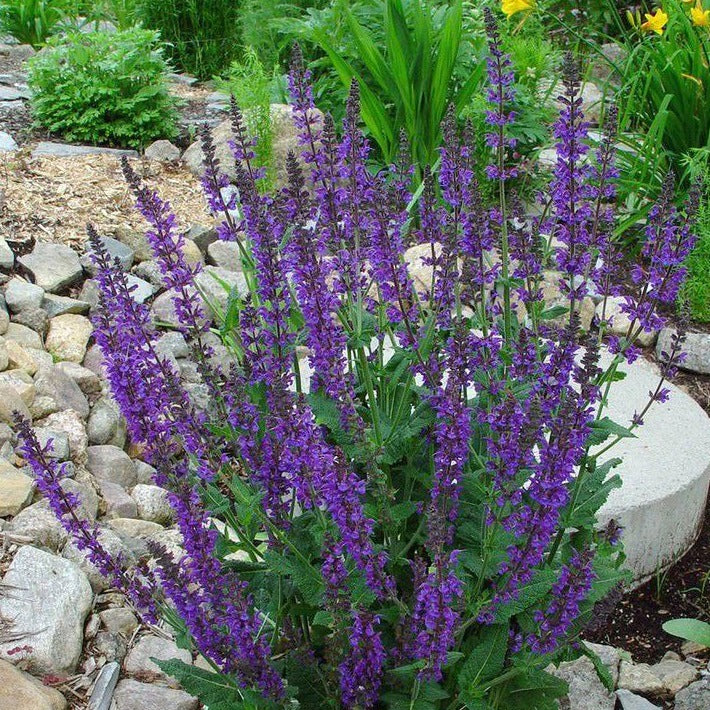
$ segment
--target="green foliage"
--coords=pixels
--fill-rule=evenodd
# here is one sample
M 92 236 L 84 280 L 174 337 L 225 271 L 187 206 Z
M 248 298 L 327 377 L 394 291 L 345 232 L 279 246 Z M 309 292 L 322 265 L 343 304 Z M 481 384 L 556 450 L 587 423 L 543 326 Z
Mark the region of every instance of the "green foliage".
M 670 634 L 705 646 L 710 648 L 710 624 L 701 620 L 689 618 L 679 618 L 665 622 L 662 626 L 663 630 Z
M 464 83 L 456 82 L 455 71 L 463 44 L 470 39 L 464 36 L 462 0 L 456 0 L 449 5 L 426 5 L 406 0 L 386 0 L 379 4 L 379 15 L 374 13 L 366 19 L 359 20 L 347 7 L 342 11 L 346 27 L 353 44 L 336 47 L 328 27 L 311 25 L 310 38 L 324 50 L 344 86 L 348 86 L 353 78 L 357 79 L 361 90 L 362 116 L 370 134 L 377 144 L 385 162 L 393 161 L 399 148 L 400 131 L 404 131 L 410 144 L 414 162 L 422 165 L 435 163 L 441 138 L 440 126 L 449 102 L 453 102 L 459 112 L 468 104 L 474 91 L 480 87 L 485 66 L 482 61 L 468 67 Z
M 135 29 L 114 33 L 97 32 L 88 34 L 76 33 L 50 40 L 47 48 L 30 60 L 29 84 L 33 90 L 32 111 L 39 124 L 71 141 L 132 147 L 141 147 L 158 138 L 169 138 L 175 134 L 177 117 L 173 100 L 168 91 L 165 76 L 167 65 L 157 44 L 157 34 L 147 30 Z
M 138 4 L 139 0 L 104 0 L 103 4 L 97 4 L 95 12 L 103 18 L 113 22 L 119 30 L 129 29 L 137 24 L 138 20 Z
M 223 79 L 217 79 L 216 84 L 218 89 L 234 97 L 243 112 L 249 133 L 258 139 L 255 149 L 256 166 L 267 168 L 267 180 L 261 181 L 260 188 L 267 189 L 270 184 L 269 172 L 272 167 L 272 126 L 270 104 L 274 100 L 279 78 L 275 70 L 269 74 L 253 48 L 249 48 L 245 51 L 243 60 L 234 61 Z
M 0 34 L 9 34 L 21 43 L 29 44 L 36 48 L 42 46 L 50 35 L 57 31 L 68 18 L 68 14 L 70 7 L 68 0 L 1 0 L 0 5 Z
M 138 0 L 137 14 L 144 26 L 159 31 L 162 41 L 166 43 L 167 55 L 179 69 L 200 79 L 209 79 L 222 73 L 240 53 L 240 4 L 238 0 Z

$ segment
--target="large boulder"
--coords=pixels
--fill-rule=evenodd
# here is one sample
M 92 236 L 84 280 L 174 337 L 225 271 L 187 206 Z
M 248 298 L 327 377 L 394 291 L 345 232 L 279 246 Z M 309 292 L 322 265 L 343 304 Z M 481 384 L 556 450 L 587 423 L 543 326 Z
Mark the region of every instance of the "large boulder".
M 27 644 L 25 658 L 30 666 L 41 673 L 52 674 L 72 673 L 75 669 L 82 651 L 83 639 L 83 625 L 92 603 L 93 595 L 87 578 L 74 563 L 30 546 L 20 548 L 4 576 L 3 583 L 14 592 L 0 596 L 0 616 L 12 620 L 14 633 L 26 635 L 26 641 L 11 640 L 0 643 L 0 656 L 9 660 L 13 657 L 8 652 L 20 645 Z
M 56 293 L 79 280 L 83 272 L 79 257 L 69 246 L 61 244 L 43 243 L 37 243 L 33 251 L 26 255 L 19 257 L 18 261 L 22 267 L 32 275 L 36 284 L 51 293 Z

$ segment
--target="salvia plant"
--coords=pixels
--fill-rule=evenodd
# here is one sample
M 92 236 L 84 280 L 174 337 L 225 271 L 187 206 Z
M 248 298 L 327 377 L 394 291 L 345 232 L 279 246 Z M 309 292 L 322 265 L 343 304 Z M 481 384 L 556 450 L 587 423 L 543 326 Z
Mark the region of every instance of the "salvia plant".
M 663 323 L 662 310 L 676 301 L 691 237 L 692 206 L 674 206 L 672 178 L 648 218 L 642 258 L 625 280 L 635 286 L 622 303 L 631 325 L 624 337 L 609 338 L 605 318 L 583 328 L 579 309 L 590 293 L 602 299 L 619 294 L 619 260 L 612 242 L 615 167 L 613 124 L 595 153 L 589 149 L 573 63 L 568 61 L 560 116 L 554 127 L 558 156 L 540 217 L 529 218 L 507 187 L 517 172 L 509 130 L 514 89 L 509 59 L 502 53 L 493 17 L 488 12 L 488 178 L 498 186 L 499 203 L 491 209 L 481 202 L 466 130 L 458 131 L 453 111 L 445 118 L 438 175 L 427 170 L 418 200 L 409 192 L 413 168 L 402 162 L 376 174 L 368 169 L 369 147 L 360 130 L 357 89 L 351 91 L 340 139 L 331 118 L 319 119 L 297 49 L 290 79 L 294 119 L 302 135 L 302 154 L 289 156 L 287 187 L 264 194 L 239 109 L 232 105 L 237 194 L 221 172 L 208 130 L 203 133 L 204 185 L 211 210 L 221 216 L 220 237 L 238 243 L 245 284 L 221 307 L 199 298 L 194 281 L 199 268 L 185 259 L 181 234 L 169 206 L 124 163 L 125 175 L 149 226 L 148 237 L 201 375 L 202 397 L 185 389 L 173 364 L 160 355 L 148 308 L 134 300 L 124 274 L 89 228 L 102 298 L 93 321 L 109 383 L 135 441 L 155 470 L 155 483 L 168 490 L 183 544 L 179 554 L 151 541 L 149 558 L 131 566 L 103 546 L 101 529 L 79 516 L 76 498 L 62 487 L 64 472 L 39 445 L 28 421 L 17 418 L 26 456 L 50 505 L 92 563 L 125 592 L 147 622 L 166 621 L 201 663 L 159 662 L 212 710 L 231 708 L 349 708 L 484 709 L 553 708 L 567 686 L 544 669 L 581 653 L 589 654 L 606 680 L 601 662 L 579 641 L 592 616 L 600 618 L 626 578 L 617 525 L 596 526 L 596 511 L 619 481 L 605 452 L 641 424 L 651 403 L 669 396 L 663 383 L 678 362 L 682 337 L 676 337 L 657 388 L 625 427 L 604 416 L 609 390 L 625 363 L 637 357 L 636 338 Z M 543 303 L 546 260 L 551 260 L 564 308 Z

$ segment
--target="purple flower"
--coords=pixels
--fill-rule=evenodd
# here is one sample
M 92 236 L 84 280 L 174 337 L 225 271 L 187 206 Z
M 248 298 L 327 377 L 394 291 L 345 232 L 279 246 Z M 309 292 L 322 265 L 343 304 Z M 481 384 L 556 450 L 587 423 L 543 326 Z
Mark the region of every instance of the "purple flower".
M 354 612 L 349 636 L 350 652 L 345 660 L 340 666 L 340 678 L 341 698 L 345 708 L 361 708 L 365 709 L 374 707 L 380 699 L 379 691 L 382 679 L 386 655 L 380 633 L 377 629 L 379 618 L 367 612 Z

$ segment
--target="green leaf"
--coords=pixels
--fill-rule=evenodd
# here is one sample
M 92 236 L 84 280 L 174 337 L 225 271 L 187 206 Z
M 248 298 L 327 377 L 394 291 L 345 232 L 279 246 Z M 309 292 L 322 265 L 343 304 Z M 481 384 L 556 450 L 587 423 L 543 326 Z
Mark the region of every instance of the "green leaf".
M 537 571 L 530 583 L 520 588 L 517 598 L 499 607 L 496 613 L 496 619 L 501 620 L 506 619 L 525 610 L 534 605 L 550 592 L 557 578 L 557 574 L 555 570 L 547 569 Z
M 594 446 L 602 443 L 612 436 L 623 438 L 636 438 L 636 435 L 629 429 L 615 422 L 608 417 L 603 418 L 595 421 L 591 424 L 592 432 L 588 439 L 588 445 Z
M 175 659 L 163 660 L 152 658 L 151 660 L 163 671 L 177 680 L 187 692 L 195 696 L 211 710 L 243 710 L 261 708 L 276 708 L 275 704 L 263 698 L 261 693 L 239 689 L 233 681 L 224 675 L 204 670 Z
M 609 692 L 613 692 L 615 689 L 615 685 L 614 680 L 609 670 L 598 655 L 584 643 L 579 645 L 582 652 L 586 657 L 590 659 L 600 680 L 604 686 Z
M 710 647 L 710 624 L 701 620 L 689 618 L 680 618 L 666 621 L 662 626 L 663 630 L 670 634 L 702 645 L 706 647 Z
M 508 643 L 509 625 L 505 624 L 496 624 L 485 628 L 475 642 L 473 649 L 460 668 L 457 679 L 458 685 L 465 697 L 474 697 L 477 689 L 500 673 L 503 669 Z
M 558 710 L 558 699 L 564 696 L 568 691 L 568 686 L 566 682 L 544 671 L 537 669 L 528 669 L 505 684 L 503 694 L 499 701 L 499 707 L 508 710 Z

